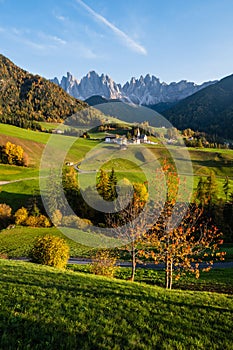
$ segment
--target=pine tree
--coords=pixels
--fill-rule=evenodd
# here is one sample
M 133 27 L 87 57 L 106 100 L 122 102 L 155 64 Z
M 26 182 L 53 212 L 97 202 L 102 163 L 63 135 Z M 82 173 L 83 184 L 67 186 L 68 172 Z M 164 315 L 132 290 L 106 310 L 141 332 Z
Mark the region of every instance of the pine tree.
M 113 167 L 109 176 L 108 183 L 108 188 L 109 194 L 108 192 L 109 200 L 113 200 L 112 201 L 116 199 L 117 197 L 117 193 L 116 189 L 117 183 L 117 178 L 115 172 Z
M 107 172 L 102 169 L 101 168 L 100 173 L 98 180 L 97 187 L 96 185 L 99 194 L 101 195 L 104 200 L 109 200 L 109 178 Z

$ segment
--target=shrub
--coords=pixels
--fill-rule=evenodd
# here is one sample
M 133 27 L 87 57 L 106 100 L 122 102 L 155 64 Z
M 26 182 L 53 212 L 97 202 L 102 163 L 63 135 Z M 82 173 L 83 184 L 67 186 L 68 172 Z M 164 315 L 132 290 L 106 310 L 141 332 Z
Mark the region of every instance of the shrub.
M 36 216 L 31 215 L 26 219 L 25 224 L 26 226 L 37 227 L 50 227 L 51 225 L 49 219 L 45 216 L 41 214 L 42 215 Z
M 60 268 L 64 268 L 67 264 L 69 257 L 69 247 L 65 241 L 65 240 L 59 237 L 48 235 L 41 237 L 37 238 L 31 251 L 29 255 L 32 261 L 36 263 L 55 267 Z
M 51 225 L 51 224 L 49 220 L 46 216 L 41 214 L 41 216 L 40 214 L 37 218 L 37 227 L 50 227 Z
M 34 227 L 38 227 L 38 218 L 34 216 L 30 215 L 25 222 L 25 225 L 28 226 Z
M 0 251 L 0 259 L 8 259 L 8 255 L 5 253 L 1 253 Z
M 63 216 L 61 224 L 63 225 L 61 226 L 72 227 L 76 227 L 75 221 L 76 217 L 75 215 L 71 215 L 67 216 Z
M 91 268 L 91 272 L 97 275 L 100 275 L 110 277 L 114 277 L 115 272 L 119 268 L 116 266 L 116 262 L 117 258 L 111 255 L 110 251 L 105 249 L 101 250 L 99 250 L 92 258 Z
M 17 225 L 21 225 L 25 223 L 28 218 L 28 212 L 26 208 L 22 207 L 23 208 L 18 209 L 15 214 L 14 216 L 15 218 L 15 224 Z

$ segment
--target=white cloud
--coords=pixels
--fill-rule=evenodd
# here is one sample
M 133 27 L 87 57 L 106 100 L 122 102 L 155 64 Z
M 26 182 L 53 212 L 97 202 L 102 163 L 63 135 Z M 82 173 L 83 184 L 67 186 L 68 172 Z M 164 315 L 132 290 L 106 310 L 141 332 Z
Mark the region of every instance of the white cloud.
M 55 16 L 59 21 L 63 21 L 63 23 L 66 19 L 67 18 L 61 15 L 57 15 Z
M 122 40 L 127 47 L 136 52 L 140 54 L 147 55 L 147 51 L 143 46 L 139 44 L 118 28 L 104 17 L 96 12 L 82 1 L 83 0 L 76 0 L 76 2 L 80 4 L 82 7 L 86 9 L 89 14 L 90 14 L 97 20 L 112 30 L 115 35 Z
M 65 45 L 67 42 L 64 40 L 56 36 L 51 36 L 51 39 L 58 43 L 61 43 L 59 44 Z
M 48 35 L 44 33 L 40 32 L 39 31 L 38 36 L 41 38 L 48 41 L 52 41 L 58 44 L 61 44 L 64 45 L 68 43 L 63 39 L 55 35 Z

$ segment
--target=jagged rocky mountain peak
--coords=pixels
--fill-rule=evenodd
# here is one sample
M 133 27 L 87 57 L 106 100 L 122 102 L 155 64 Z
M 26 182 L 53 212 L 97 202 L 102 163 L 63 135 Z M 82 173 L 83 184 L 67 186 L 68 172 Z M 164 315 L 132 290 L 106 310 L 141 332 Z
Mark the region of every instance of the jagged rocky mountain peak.
M 158 104 L 156 103 L 176 102 L 191 95 L 205 87 L 216 82 L 207 82 L 200 85 L 184 80 L 168 84 L 164 82 L 160 82 L 160 79 L 153 75 L 147 74 L 145 76 L 141 75 L 138 79 L 136 77 L 132 77 L 128 83 L 127 81 L 124 85 L 118 84 L 108 75 L 103 73 L 100 75 L 94 71 L 91 71 L 79 81 L 68 72 L 67 77 L 63 77 L 60 83 L 56 77 L 52 81 L 62 87 L 63 89 L 76 98 L 85 100 L 93 96 L 98 95 L 108 99 L 118 99 L 131 102 L 136 104 L 143 105 Z

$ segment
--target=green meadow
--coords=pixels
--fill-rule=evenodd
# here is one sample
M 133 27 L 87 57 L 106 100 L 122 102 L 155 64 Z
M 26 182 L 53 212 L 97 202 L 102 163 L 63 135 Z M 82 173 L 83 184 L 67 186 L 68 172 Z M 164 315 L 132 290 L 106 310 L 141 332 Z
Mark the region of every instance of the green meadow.
M 226 175 L 233 180 L 233 150 L 181 148 L 175 146 L 149 145 L 143 146 L 131 145 L 126 151 L 120 151 L 117 146 L 102 144 L 94 140 L 57 135 L 50 134 L 27 130 L 4 124 L 0 124 L 0 143 L 8 141 L 21 145 L 29 156 L 29 168 L 10 166 L 0 164 L 0 181 L 18 181 L 7 184 L 1 186 L 0 200 L 9 204 L 15 209 L 23 205 L 31 195 L 38 193 L 39 189 L 39 181 L 38 181 L 40 161 L 44 150 L 47 143 L 52 141 L 52 148 L 55 152 L 50 162 L 59 163 L 59 156 L 67 148 L 70 150 L 64 156 L 64 162 L 68 161 L 76 163 L 81 163 L 79 166 L 82 171 L 82 186 L 87 187 L 90 183 L 90 179 L 96 176 L 95 171 L 101 168 L 110 171 L 113 166 L 120 180 L 126 177 L 132 182 L 143 182 L 149 179 L 153 181 L 156 167 L 164 157 L 170 158 L 171 155 L 180 168 L 181 180 L 187 182 L 187 188 L 196 188 L 199 180 L 200 176 L 206 177 L 211 172 L 215 173 L 218 190 L 217 195 L 221 198 L 225 198 L 223 187 Z M 188 150 L 192 167 L 187 170 L 187 162 L 185 159 L 185 154 Z M 48 176 L 48 169 L 41 169 L 41 175 Z M 230 187 L 231 192 L 233 189 L 233 185 L 231 180 Z
M 26 140 L 34 141 L 40 143 L 44 143 L 45 145 L 48 140 L 49 136 L 49 134 L 38 132 L 40 131 L 33 131 L 6 124 L 4 124 L 0 123 L 0 134 L 3 135 L 18 138 Z
M 73 240 L 68 238 L 66 235 L 62 234 L 60 230 L 54 227 L 50 228 L 43 228 L 21 227 L 15 227 L 14 229 L 8 230 L 3 230 L 0 235 L 0 253 L 6 254 L 10 258 L 14 258 L 27 257 L 33 245 L 35 239 L 44 235 L 49 234 L 63 238 L 66 241 L 70 248 L 70 253 L 71 257 L 90 257 L 93 252 L 93 248 L 78 243 Z M 80 231 L 80 242 L 83 235 L 87 234 L 86 232 Z
M 0 164 L 0 181 L 7 181 L 22 180 L 26 178 L 34 178 L 34 177 L 38 178 L 39 174 L 39 169 L 30 167 L 26 168 L 13 165 Z
M 194 275 L 190 274 L 185 276 L 180 277 L 178 280 L 174 279 L 173 289 L 216 292 L 221 293 L 233 295 L 233 268 L 214 268 L 207 272 L 200 272 L 200 276 L 197 280 Z M 149 285 L 159 286 L 164 287 L 165 275 L 165 271 L 160 268 L 153 269 L 144 264 L 144 268 L 138 267 L 135 274 L 135 281 Z M 91 264 L 80 265 L 82 264 L 69 264 L 67 267 L 68 269 L 76 272 L 80 272 L 88 274 L 91 274 Z M 125 280 L 129 280 L 131 272 L 130 267 L 121 267 L 116 270 L 114 277 L 118 279 Z
M 0 349 L 42 349 L 46 350 L 57 349 L 142 349 L 147 350 L 162 349 L 166 350 L 171 349 L 190 350 L 203 349 L 232 349 L 233 337 L 232 331 L 233 323 L 233 300 L 231 295 L 208 292 L 175 290 L 169 291 L 160 287 L 150 286 L 144 283 L 131 282 L 95 276 L 73 271 L 61 271 L 54 268 L 44 267 L 29 263 L 0 260 L 0 283 L 1 287 L 0 300 L 1 305 L 0 316 Z
M 192 275 L 174 282 L 174 290 L 168 291 L 164 289 L 164 271 L 145 268 L 136 270 L 135 283 L 128 282 L 130 268 L 117 268 L 116 279 L 109 279 L 90 274 L 90 265 L 68 265 L 67 269 L 62 271 L 25 262 L 0 259 L 0 349 L 14 350 L 35 349 L 51 350 L 64 349 L 106 349 L 116 350 L 124 349 L 161 350 L 232 349 L 233 305 L 233 268 L 214 269 L 207 273 L 202 273 L 197 281 Z M 134 182 L 153 180 L 156 165 L 165 157 L 169 157 L 169 150 L 181 170 L 181 178 L 186 180 L 189 187 L 194 180 L 194 189 L 198 182 L 199 176 L 207 177 L 211 170 L 215 173 L 218 186 L 218 196 L 224 198 L 223 185 L 226 176 L 232 177 L 233 150 L 189 149 L 193 172 L 186 172 L 187 166 L 182 157 L 183 150 L 174 146 L 146 145 L 140 153 L 139 148 L 132 146 L 125 152 L 106 144 L 100 147 L 99 141 L 56 135 L 52 135 L 54 152 L 52 161 L 59 162 L 59 154 L 70 146 L 63 163 L 67 161 L 78 163 L 81 171 L 77 176 L 82 178 L 86 188 L 97 175 L 100 167 L 110 172 L 113 166 L 120 181 L 125 177 Z M 0 185 L 0 202 L 9 204 L 15 210 L 27 204 L 32 195 L 37 195 L 39 191 L 39 169 L 41 157 L 52 134 L 29 131 L 6 125 L 0 124 L 0 144 L 8 141 L 21 145 L 29 156 L 29 167 L 25 168 L 0 164 L 0 181 L 10 182 Z M 70 247 L 71 257 L 90 258 L 104 241 L 108 246 L 115 243 L 100 235 L 96 235 L 90 231 L 70 230 L 62 232 L 54 227 L 46 228 L 14 227 L 16 228 L 0 231 L 0 253 L 12 258 L 27 257 L 36 237 L 50 234 L 64 238 Z M 232 243 L 221 247 L 227 252 L 226 261 L 233 260 L 233 252 Z M 41 176 L 48 176 L 48 169 L 41 169 Z

